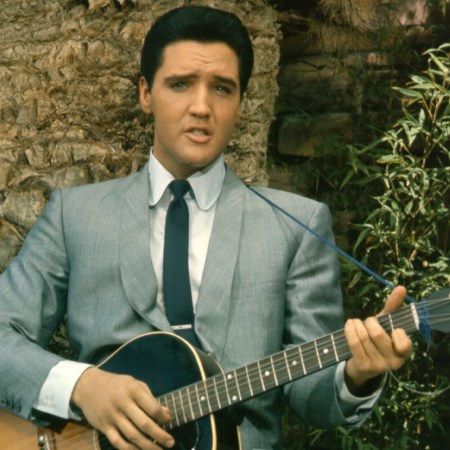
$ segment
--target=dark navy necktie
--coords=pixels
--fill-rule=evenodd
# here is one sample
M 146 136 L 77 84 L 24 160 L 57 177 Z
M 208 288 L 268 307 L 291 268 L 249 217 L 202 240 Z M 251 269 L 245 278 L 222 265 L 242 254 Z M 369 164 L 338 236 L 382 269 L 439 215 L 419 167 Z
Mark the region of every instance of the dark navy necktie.
M 163 278 L 164 300 L 167 317 L 174 331 L 192 344 L 199 346 L 194 330 L 194 315 L 190 283 L 188 259 L 189 239 L 189 211 L 184 196 L 188 191 L 191 185 L 185 180 L 173 180 L 169 186 L 173 198 L 169 206 L 166 218 L 163 267 Z

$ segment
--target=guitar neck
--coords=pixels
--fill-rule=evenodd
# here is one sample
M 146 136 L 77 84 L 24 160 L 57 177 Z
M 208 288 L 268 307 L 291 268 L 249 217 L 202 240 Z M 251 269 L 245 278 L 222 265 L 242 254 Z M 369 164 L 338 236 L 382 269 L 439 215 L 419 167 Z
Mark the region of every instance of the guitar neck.
M 172 415 L 171 424 L 166 428 L 174 428 L 225 408 L 249 399 L 290 382 L 343 361 L 351 357 L 351 353 L 347 344 L 343 329 L 298 346 L 292 347 L 239 368 L 213 376 L 204 380 L 166 394 L 158 398 L 161 404 L 168 407 Z M 411 304 L 401 309 L 379 317 L 379 321 L 382 327 L 388 332 L 400 327 L 409 333 L 419 330 L 419 320 L 415 305 Z

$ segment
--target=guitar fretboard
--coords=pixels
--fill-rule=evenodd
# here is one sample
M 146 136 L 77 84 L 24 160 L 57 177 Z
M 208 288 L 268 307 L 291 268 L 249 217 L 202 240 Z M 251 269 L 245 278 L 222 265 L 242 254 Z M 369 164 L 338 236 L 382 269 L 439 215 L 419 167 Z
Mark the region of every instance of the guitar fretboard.
M 334 365 L 351 357 L 351 353 L 347 344 L 343 329 L 310 342 L 284 350 L 234 370 L 219 374 L 166 394 L 158 398 L 161 404 L 169 408 L 172 416 L 171 421 L 167 428 L 174 428 L 243 401 L 330 366 Z M 395 328 L 401 327 L 408 333 L 418 330 L 419 319 L 413 303 L 407 307 L 379 317 L 379 322 L 386 331 L 390 332 Z

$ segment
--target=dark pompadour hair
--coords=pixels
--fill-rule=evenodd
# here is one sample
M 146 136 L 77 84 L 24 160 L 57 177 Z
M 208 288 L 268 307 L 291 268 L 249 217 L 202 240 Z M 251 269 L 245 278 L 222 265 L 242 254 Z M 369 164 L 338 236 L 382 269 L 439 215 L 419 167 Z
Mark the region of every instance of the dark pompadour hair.
M 141 73 L 144 77 L 150 89 L 153 83 L 155 74 L 162 63 L 163 52 L 166 46 L 177 42 L 190 40 L 205 43 L 226 43 L 236 54 L 238 59 L 241 95 L 245 92 L 252 71 L 254 58 L 253 49 L 248 32 L 239 19 L 232 13 L 208 7 L 196 6 L 189 6 L 173 9 L 159 18 L 150 29 L 145 39 L 141 55 Z

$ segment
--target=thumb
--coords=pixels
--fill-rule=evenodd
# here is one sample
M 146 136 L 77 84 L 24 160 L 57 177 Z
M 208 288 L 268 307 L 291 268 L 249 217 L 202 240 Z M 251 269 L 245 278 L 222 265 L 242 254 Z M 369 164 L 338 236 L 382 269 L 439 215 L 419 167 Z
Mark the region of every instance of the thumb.
M 396 286 L 392 291 L 388 297 L 386 301 L 383 309 L 380 314 L 388 313 L 399 308 L 402 304 L 406 296 L 406 288 L 402 286 Z

